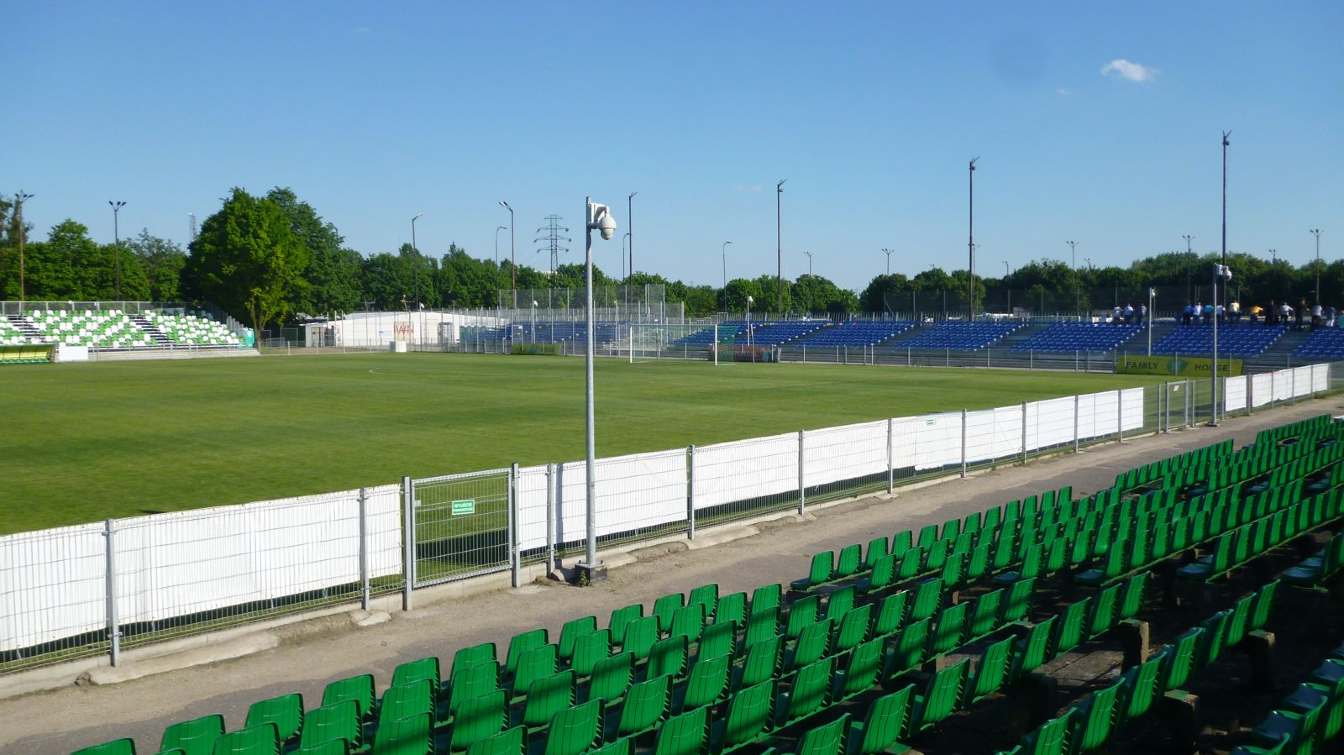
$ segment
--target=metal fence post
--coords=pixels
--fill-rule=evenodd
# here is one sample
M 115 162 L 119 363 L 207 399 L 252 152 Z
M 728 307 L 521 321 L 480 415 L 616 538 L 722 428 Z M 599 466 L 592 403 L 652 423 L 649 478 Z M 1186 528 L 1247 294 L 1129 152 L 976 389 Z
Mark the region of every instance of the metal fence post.
M 114 519 L 105 519 L 104 537 L 105 551 L 105 582 L 106 620 L 109 643 L 109 657 L 111 666 L 118 666 L 120 657 L 120 633 L 117 609 L 115 553 L 114 539 L 115 527 Z
M 886 448 L 887 472 L 887 492 L 890 496 L 894 490 L 893 451 L 893 420 L 889 417 L 886 422 L 886 435 L 887 439 Z
M 695 483 L 695 445 L 691 444 L 687 450 L 687 535 L 688 539 L 695 539 L 695 509 L 694 505 Z
M 366 611 L 369 609 L 370 591 L 370 579 L 368 566 L 367 519 L 367 493 L 365 488 L 360 487 L 358 497 L 359 533 L 359 563 L 361 586 L 361 608 Z
M 1022 404 L 1021 424 L 1022 428 L 1021 437 L 1021 462 L 1025 465 L 1027 461 L 1027 403 L 1025 400 Z
M 967 458 L 966 445 L 967 433 L 966 428 L 967 410 L 963 409 L 961 413 L 961 478 L 965 478 L 967 474 Z
M 1123 391 L 1117 388 L 1117 424 L 1116 439 L 1117 443 L 1123 443 Z
M 798 435 L 798 513 L 801 517 L 805 512 L 805 461 L 804 463 L 805 434 L 805 430 L 799 430 Z
M 1075 454 L 1079 452 L 1080 445 L 1079 432 L 1079 421 L 1080 399 L 1079 395 L 1075 394 L 1074 399 L 1073 424 L 1073 450 Z
M 1253 385 L 1254 382 L 1253 375 L 1247 374 L 1245 376 L 1246 388 L 1246 411 L 1248 416 L 1253 414 L 1253 400 L 1254 396 Z
M 511 575 L 511 583 L 513 587 L 518 587 L 520 583 L 520 556 L 518 547 L 517 524 L 518 518 L 516 509 L 518 501 L 517 490 L 516 492 L 519 466 L 515 461 L 510 467 L 508 474 L 508 512 L 507 527 L 509 556 Z
M 402 481 L 403 505 L 403 572 L 404 576 L 403 597 L 403 611 L 409 611 L 412 607 L 412 592 L 416 579 L 415 544 L 415 529 L 414 494 L 412 482 L 410 476 L 403 476 Z
M 1192 411 L 1194 403 L 1194 397 L 1191 388 L 1191 381 L 1186 378 L 1184 388 L 1185 396 L 1184 400 L 1185 410 L 1185 427 L 1188 428 L 1192 425 Z
M 555 493 L 557 485 L 556 467 L 555 463 L 548 463 L 546 469 L 546 545 L 547 571 L 549 575 L 556 567 L 556 554 Z

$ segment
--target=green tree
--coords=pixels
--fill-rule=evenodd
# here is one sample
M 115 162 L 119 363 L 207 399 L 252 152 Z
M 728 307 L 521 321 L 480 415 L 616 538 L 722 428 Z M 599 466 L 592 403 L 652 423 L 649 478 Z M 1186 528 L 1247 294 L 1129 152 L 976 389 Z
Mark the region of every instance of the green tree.
M 296 292 L 296 299 L 292 303 L 293 311 L 311 314 L 327 314 L 350 311 L 360 307 L 360 277 L 362 261 L 358 252 L 343 247 L 344 239 L 333 224 L 324 220 L 311 205 L 303 201 L 289 188 L 275 187 L 265 196 L 285 213 L 294 234 L 302 241 L 309 253 L 309 263 L 303 274 L 308 285 Z
M 151 235 L 147 229 L 143 229 L 136 237 L 124 243 L 138 260 L 144 271 L 148 288 L 147 299 L 159 302 L 175 302 L 181 300 L 181 275 L 187 259 L 185 251 L 175 242 Z
M 281 322 L 293 312 L 293 303 L 303 297 L 306 284 L 302 276 L 310 261 L 307 247 L 295 233 L 283 209 L 271 200 L 252 196 L 240 188 L 235 188 L 221 209 L 204 221 L 197 239 L 193 243 L 183 277 L 187 294 L 213 302 L 235 317 L 247 320 L 260 335 L 270 323 Z
M 897 273 L 876 275 L 858 297 L 863 311 L 874 313 L 891 313 L 904 310 L 910 306 L 910 295 L 913 285 L 905 275 Z
M 836 284 L 822 276 L 803 274 L 791 285 L 791 292 L 794 309 L 800 313 L 838 315 L 851 313 L 858 310 L 858 298 L 853 292 L 839 288 Z

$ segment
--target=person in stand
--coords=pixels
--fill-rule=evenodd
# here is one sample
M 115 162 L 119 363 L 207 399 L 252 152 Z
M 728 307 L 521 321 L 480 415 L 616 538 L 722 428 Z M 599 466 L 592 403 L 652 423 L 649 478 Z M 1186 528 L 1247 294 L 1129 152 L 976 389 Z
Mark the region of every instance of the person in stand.
M 1228 319 L 1229 323 L 1235 324 L 1239 322 L 1241 315 L 1241 309 L 1238 301 L 1232 301 L 1228 306 Z
M 1204 324 L 1209 324 L 1212 322 L 1215 312 L 1214 308 L 1212 304 L 1204 304 L 1202 307 L 1202 317 Z
M 1255 324 L 1259 322 L 1265 311 L 1258 305 L 1253 305 L 1248 311 L 1248 319 L 1251 324 Z
M 1291 324 L 1294 312 L 1292 307 L 1285 301 L 1280 307 L 1280 324 L 1286 327 Z
M 1311 327 L 1313 331 L 1321 327 L 1323 322 L 1323 309 L 1319 302 L 1316 302 L 1311 309 Z
M 1297 309 L 1296 310 L 1296 329 L 1300 331 L 1304 329 L 1304 325 L 1305 319 L 1309 310 L 1304 296 L 1300 301 Z
M 1141 326 L 1143 325 L 1148 316 L 1148 309 L 1146 304 L 1141 304 L 1138 310 L 1137 324 Z
M 1123 320 L 1124 324 L 1132 324 L 1134 320 L 1135 311 L 1132 304 L 1127 303 L 1123 311 Z
M 1336 311 L 1334 307 L 1330 305 L 1326 305 L 1323 310 L 1324 322 L 1324 327 L 1335 327 Z
M 1183 308 L 1182 315 L 1182 324 L 1187 326 L 1191 324 L 1194 316 L 1194 305 L 1189 303 Z

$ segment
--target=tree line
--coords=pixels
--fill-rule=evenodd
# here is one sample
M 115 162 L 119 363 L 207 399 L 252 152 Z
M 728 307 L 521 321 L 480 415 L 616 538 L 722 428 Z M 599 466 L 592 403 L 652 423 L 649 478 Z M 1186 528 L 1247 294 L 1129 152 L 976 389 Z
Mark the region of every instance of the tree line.
M 45 240 L 32 240 L 32 226 L 25 219 L 21 293 L 18 219 L 12 195 L 0 197 L 0 299 L 93 301 L 142 300 L 212 304 L 259 330 L 307 316 L 333 316 L 364 309 L 447 308 L 493 308 L 513 281 L 511 262 L 478 259 L 454 243 L 437 259 L 405 243 L 398 249 L 366 255 L 347 246 L 338 229 L 289 189 L 277 187 L 260 196 L 235 187 L 187 248 L 144 230 L 116 245 L 92 240 L 85 225 L 68 218 L 49 229 Z M 974 289 L 966 270 L 945 271 L 935 266 L 914 276 L 877 274 L 861 292 L 850 291 L 821 276 L 807 274 L 779 285 L 772 275 L 728 280 L 726 287 L 689 283 L 640 272 L 619 281 L 594 267 L 594 286 L 662 284 L 669 301 L 683 301 L 687 317 L 702 317 L 725 311 L 785 312 L 840 317 L 862 312 L 893 315 L 944 308 L 963 312 L 971 294 L 975 311 L 1021 309 L 1044 313 L 1083 311 L 1145 301 L 1148 287 L 1162 287 L 1164 305 L 1204 295 L 1215 255 L 1174 252 L 1148 256 L 1125 267 L 1075 268 L 1053 260 L 1035 261 L 1001 277 L 976 277 Z M 1322 302 L 1339 304 L 1344 295 L 1344 260 L 1298 266 L 1242 252 L 1229 255 L 1235 281 L 1228 291 L 1245 302 L 1313 300 L 1318 274 Z M 583 266 L 561 264 L 553 274 L 522 264 L 517 269 L 518 289 L 583 288 Z

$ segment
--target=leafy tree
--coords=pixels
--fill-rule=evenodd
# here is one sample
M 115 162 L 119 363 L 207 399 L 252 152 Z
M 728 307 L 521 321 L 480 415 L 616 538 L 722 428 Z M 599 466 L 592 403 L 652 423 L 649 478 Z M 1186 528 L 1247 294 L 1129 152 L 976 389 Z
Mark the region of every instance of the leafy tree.
M 181 299 L 181 276 L 186 263 L 187 257 L 183 249 L 174 242 L 151 235 L 147 229 L 143 229 L 136 237 L 124 243 L 138 260 L 144 271 L 148 288 L 147 299 L 159 302 L 175 302 Z
M 288 219 L 291 229 L 307 248 L 309 255 L 309 263 L 303 274 L 308 285 L 296 292 L 291 310 L 310 314 L 342 312 L 358 309 L 360 301 L 360 276 L 362 260 L 357 252 L 343 247 L 344 240 L 334 225 L 324 220 L 311 205 L 300 200 L 290 188 L 275 187 L 265 197 L 277 205 Z
M 890 313 L 896 311 L 903 311 L 901 304 L 909 305 L 909 298 L 913 283 L 904 275 L 898 274 L 884 274 L 875 276 L 860 295 L 859 300 L 863 311 L 874 313 Z
M 233 316 L 249 321 L 259 335 L 270 323 L 281 322 L 294 311 L 293 304 L 303 296 L 307 285 L 302 276 L 311 261 L 307 247 L 295 233 L 283 209 L 272 200 L 252 196 L 240 188 L 235 188 L 221 209 L 203 222 L 198 239 L 191 244 L 191 253 L 183 274 L 187 295 L 212 301 Z
M 858 299 L 853 292 L 839 288 L 835 283 L 821 276 L 806 274 L 799 277 L 790 288 L 795 310 L 801 313 L 820 314 L 824 313 L 833 316 L 848 314 L 858 310 Z

